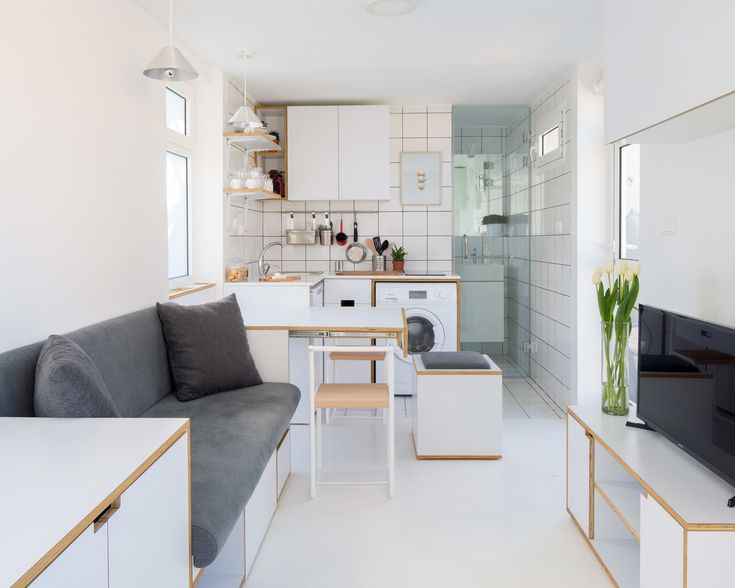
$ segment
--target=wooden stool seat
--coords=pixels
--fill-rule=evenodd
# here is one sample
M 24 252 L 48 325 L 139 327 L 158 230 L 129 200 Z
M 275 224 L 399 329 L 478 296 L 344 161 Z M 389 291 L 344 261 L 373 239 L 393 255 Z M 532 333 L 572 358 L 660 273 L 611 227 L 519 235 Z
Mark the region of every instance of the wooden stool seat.
M 336 384 L 320 384 L 317 390 L 314 403 L 315 408 L 320 409 L 343 408 L 363 408 L 368 409 L 389 407 L 389 393 L 387 384 L 360 384 L 338 383 Z
M 333 361 L 383 361 L 386 353 L 380 352 L 359 352 L 355 353 L 345 352 L 333 352 L 329 355 L 329 359 Z

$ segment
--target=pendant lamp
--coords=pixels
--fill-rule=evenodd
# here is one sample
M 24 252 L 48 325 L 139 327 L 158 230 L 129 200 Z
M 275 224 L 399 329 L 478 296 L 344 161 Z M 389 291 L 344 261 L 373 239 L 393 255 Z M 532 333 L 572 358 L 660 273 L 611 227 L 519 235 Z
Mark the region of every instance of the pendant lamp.
M 247 99 L 247 69 L 244 63 L 243 80 L 243 87 L 244 103 L 235 113 L 228 122 L 235 130 L 245 132 L 251 132 L 264 128 L 263 123 L 248 104 Z M 238 56 L 245 60 L 254 55 L 254 51 L 241 51 Z
M 198 74 L 179 49 L 173 45 L 173 27 L 172 6 L 173 0 L 169 0 L 169 44 L 161 49 L 150 64 L 144 71 L 144 75 L 153 79 L 165 81 L 189 81 L 197 78 Z

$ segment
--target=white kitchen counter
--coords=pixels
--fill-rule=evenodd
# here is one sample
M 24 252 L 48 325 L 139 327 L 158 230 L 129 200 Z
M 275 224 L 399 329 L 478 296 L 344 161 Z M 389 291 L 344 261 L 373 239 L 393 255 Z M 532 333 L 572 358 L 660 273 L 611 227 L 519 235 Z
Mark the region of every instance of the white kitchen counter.
M 0 567 L 0 586 L 11 586 L 60 544 L 64 548 L 74 540 L 84 528 L 106 508 L 114 498 L 150 465 L 151 460 L 188 430 L 188 419 L 152 419 L 134 418 L 86 419 L 0 418 L 0 471 L 4 472 L 0 492 L 0 551 L 3 563 Z
M 231 287 L 311 287 L 321 282 L 326 279 L 345 280 L 350 280 L 359 279 L 366 280 L 423 282 L 442 281 L 461 281 L 461 276 L 455 274 L 433 275 L 401 275 L 387 274 L 383 275 L 379 274 L 365 275 L 338 275 L 331 273 L 326 273 L 319 275 L 308 275 L 297 281 L 260 282 L 257 275 L 250 276 L 247 282 L 226 282 L 224 286 Z
M 321 330 L 338 330 L 367 332 L 372 331 L 382 331 L 402 333 L 404 328 L 403 316 L 400 307 L 385 308 L 365 307 L 270 307 L 250 306 L 243 309 L 243 319 L 247 329 L 280 329 L 292 331 Z

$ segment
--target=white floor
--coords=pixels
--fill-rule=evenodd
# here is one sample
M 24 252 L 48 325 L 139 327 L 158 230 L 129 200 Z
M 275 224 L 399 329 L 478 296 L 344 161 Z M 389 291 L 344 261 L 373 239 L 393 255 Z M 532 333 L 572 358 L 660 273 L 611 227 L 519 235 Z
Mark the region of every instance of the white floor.
M 252 588 L 316 587 L 320 588 L 415 587 L 429 588 L 548 587 L 609 587 L 609 580 L 565 511 L 564 421 L 548 406 L 553 416 L 537 418 L 526 381 L 510 379 L 506 392 L 527 416 L 511 415 L 504 420 L 504 453 L 502 461 L 417 461 L 414 457 L 409 418 L 410 405 L 397 407 L 397 439 L 396 496 L 387 500 L 385 486 L 320 486 L 316 500 L 309 500 L 304 446 L 306 427 L 292 428 L 295 444 L 294 461 L 295 471 L 288 483 L 247 585 Z M 325 470 L 346 471 L 354 478 L 363 470 L 379 470 L 384 462 L 384 433 L 378 421 L 339 419 L 325 429 Z

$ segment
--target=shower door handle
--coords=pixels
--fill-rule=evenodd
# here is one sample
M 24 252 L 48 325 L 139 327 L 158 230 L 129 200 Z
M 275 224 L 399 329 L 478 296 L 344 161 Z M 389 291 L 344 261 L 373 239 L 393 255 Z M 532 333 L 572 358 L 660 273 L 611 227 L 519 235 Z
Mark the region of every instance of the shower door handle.
M 468 260 L 469 256 L 469 244 L 468 235 L 464 233 L 463 238 L 463 258 Z

